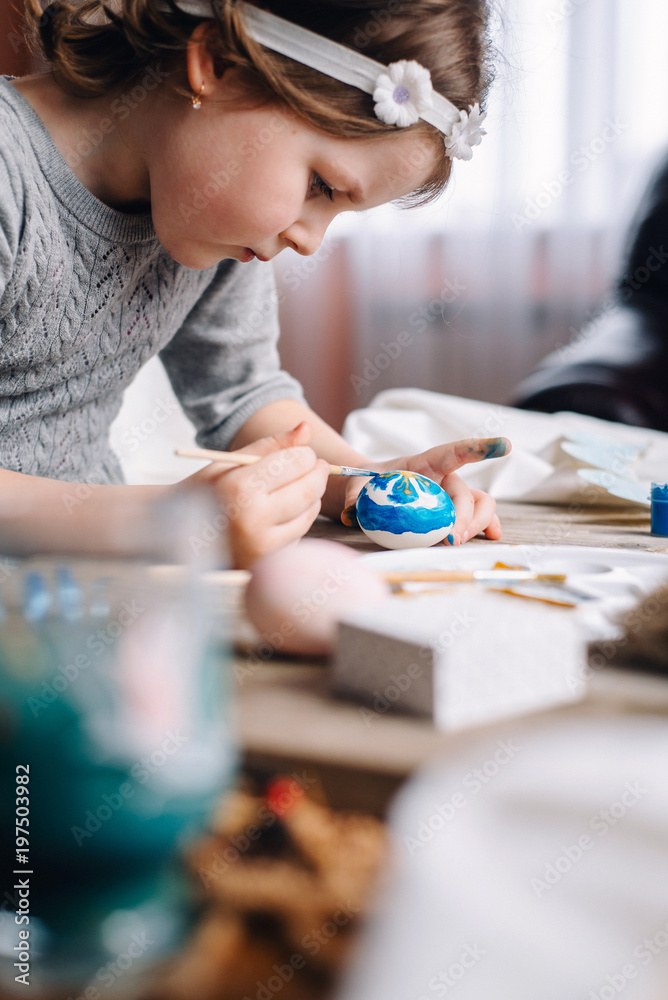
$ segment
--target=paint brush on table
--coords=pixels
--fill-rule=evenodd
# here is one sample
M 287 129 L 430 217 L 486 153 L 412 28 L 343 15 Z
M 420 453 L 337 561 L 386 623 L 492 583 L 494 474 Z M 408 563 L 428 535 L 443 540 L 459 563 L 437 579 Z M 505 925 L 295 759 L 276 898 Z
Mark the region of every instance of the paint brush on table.
M 516 569 L 495 568 L 491 569 L 465 570 L 411 570 L 387 572 L 382 573 L 383 579 L 390 584 L 399 584 L 417 582 L 484 582 L 493 583 L 527 581 L 536 581 L 554 583 L 563 583 L 567 579 L 565 574 L 538 573 L 528 569 Z
M 217 451 L 217 450 L 193 448 L 180 448 L 175 450 L 176 456 L 201 459 L 227 464 L 231 467 L 256 464 L 263 457 L 246 453 Z M 337 476 L 355 476 L 372 477 L 378 473 L 353 467 L 329 464 L 330 474 Z
M 489 569 L 467 570 L 412 570 L 385 572 L 381 574 L 384 580 L 396 591 L 401 591 L 406 584 L 425 583 L 464 583 L 468 582 L 481 583 L 514 596 L 529 598 L 554 604 L 573 606 L 593 599 L 592 595 L 588 594 L 569 585 L 565 574 L 536 572 L 529 569 L 517 569 L 496 567 Z M 540 585 L 532 588 L 532 584 Z

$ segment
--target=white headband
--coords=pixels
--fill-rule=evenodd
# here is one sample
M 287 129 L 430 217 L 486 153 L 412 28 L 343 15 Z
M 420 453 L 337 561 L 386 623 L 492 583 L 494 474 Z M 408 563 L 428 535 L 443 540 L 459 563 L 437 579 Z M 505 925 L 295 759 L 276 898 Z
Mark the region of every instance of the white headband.
M 472 147 L 480 143 L 485 131 L 481 126 L 486 116 L 477 103 L 467 111 L 461 111 L 444 96 L 434 91 L 429 71 L 415 60 L 402 60 L 386 66 L 350 48 L 245 2 L 240 2 L 249 34 L 257 42 L 267 48 L 371 95 L 377 117 L 387 124 L 405 127 L 414 123 L 420 118 L 436 127 L 444 136 L 446 155 L 468 161 L 472 156 Z M 200 17 L 211 17 L 215 0 L 174 0 L 185 13 Z

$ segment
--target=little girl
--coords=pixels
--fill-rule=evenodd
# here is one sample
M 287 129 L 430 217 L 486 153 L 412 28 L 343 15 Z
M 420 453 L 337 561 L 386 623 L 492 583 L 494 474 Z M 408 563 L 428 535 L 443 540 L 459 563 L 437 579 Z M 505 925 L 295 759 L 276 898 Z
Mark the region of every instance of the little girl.
M 248 567 L 258 556 L 302 537 L 321 510 L 335 518 L 353 501 L 362 481 L 329 478 L 327 462 L 366 467 L 371 464 L 308 408 L 299 385 L 279 368 L 276 300 L 270 259 L 287 247 L 305 255 L 315 253 L 331 220 L 341 211 L 366 209 L 394 200 L 421 204 L 438 194 L 448 181 L 453 157 L 467 160 L 483 134 L 479 106 L 487 88 L 485 0 L 261 0 L 262 6 L 228 0 L 56 0 L 43 11 L 38 0 L 27 0 L 50 72 L 0 83 L 0 475 L 3 516 L 29 512 L 33 547 L 85 546 L 88 533 L 133 499 L 142 503 L 179 488 L 126 487 L 108 437 L 125 389 L 148 358 L 159 353 L 180 402 L 197 428 L 198 444 L 213 449 L 241 449 L 264 457 L 253 467 L 208 466 L 184 482 L 209 485 L 229 525 L 228 539 L 235 565 Z M 370 465 L 379 471 L 402 467 L 432 477 L 450 493 L 456 506 L 455 545 L 482 531 L 493 540 L 501 535 L 493 499 L 468 487 L 453 472 L 464 463 L 502 454 L 510 445 L 502 440 L 460 442 Z M 73 483 L 91 483 L 85 503 L 71 505 Z

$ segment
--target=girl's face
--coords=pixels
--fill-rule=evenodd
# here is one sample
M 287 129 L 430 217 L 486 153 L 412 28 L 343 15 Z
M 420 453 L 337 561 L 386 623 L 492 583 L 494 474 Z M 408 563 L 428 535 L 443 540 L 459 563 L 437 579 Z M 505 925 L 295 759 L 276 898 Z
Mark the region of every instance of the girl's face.
M 185 99 L 174 115 L 168 129 L 156 124 L 145 162 L 149 173 L 151 208 L 157 237 L 173 259 L 193 269 L 208 268 L 224 258 L 269 260 L 288 246 L 304 256 L 316 252 L 332 219 L 342 211 L 364 210 L 396 199 L 417 189 L 434 171 L 436 153 L 423 137 L 402 133 L 375 139 L 339 139 L 316 131 L 281 106 L 239 110 L 237 101 L 224 102 L 204 96 L 200 111 L 192 109 Z

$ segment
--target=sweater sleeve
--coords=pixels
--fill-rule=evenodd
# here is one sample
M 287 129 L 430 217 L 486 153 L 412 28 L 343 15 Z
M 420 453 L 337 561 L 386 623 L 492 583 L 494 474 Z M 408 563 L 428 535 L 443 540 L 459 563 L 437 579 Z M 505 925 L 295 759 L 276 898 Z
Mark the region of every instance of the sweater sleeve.
M 0 315 L 2 311 L 2 301 L 13 275 L 17 253 L 23 225 L 24 207 L 24 196 L 20 173 L 7 159 L 7 151 L 0 148 Z
M 303 390 L 297 381 L 281 369 L 277 347 L 279 333 L 277 313 L 278 297 L 272 269 L 269 265 L 256 261 L 243 264 L 225 259 L 217 266 L 215 275 L 173 339 L 159 354 L 181 406 L 197 430 L 197 443 L 204 448 L 225 449 L 248 419 L 258 410 L 270 402 L 286 398 L 303 399 Z

